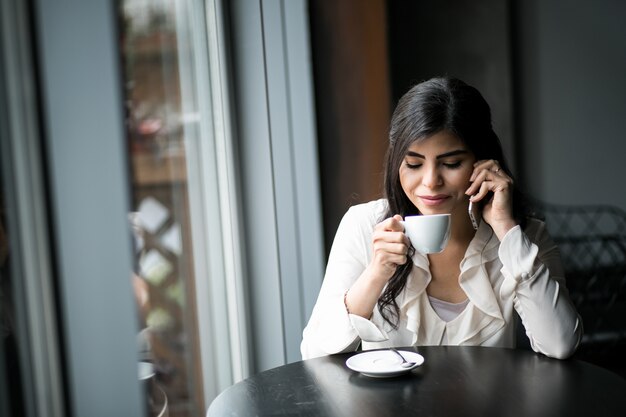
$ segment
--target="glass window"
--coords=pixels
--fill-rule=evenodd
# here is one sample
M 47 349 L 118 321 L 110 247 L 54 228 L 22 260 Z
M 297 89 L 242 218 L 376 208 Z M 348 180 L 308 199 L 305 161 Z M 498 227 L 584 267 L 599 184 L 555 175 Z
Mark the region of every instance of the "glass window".
M 200 117 L 211 117 L 201 109 L 194 90 L 202 89 L 192 71 L 200 60 L 206 60 L 205 51 L 195 49 L 192 30 L 201 30 L 204 37 L 204 28 L 189 20 L 194 15 L 189 11 L 198 4 L 193 2 L 126 0 L 122 3 L 122 57 L 125 81 L 126 123 L 132 178 L 132 211 L 130 217 L 135 239 L 135 269 L 132 279 L 143 329 L 137 337 L 141 360 L 146 362 L 150 407 L 155 412 L 161 407 L 162 393 L 167 397 L 170 416 L 202 416 L 208 405 L 204 396 L 205 377 L 203 373 L 199 317 L 197 305 L 196 271 L 193 254 L 199 251 L 198 242 L 192 235 L 192 210 L 191 181 L 210 181 L 210 178 L 200 178 L 190 167 L 194 158 L 191 141 L 212 142 L 214 137 L 200 128 Z M 204 159 L 204 164 L 213 165 L 213 161 Z M 202 224 L 194 221 L 194 228 Z
M 25 415 L 65 415 L 69 412 L 139 409 L 135 348 L 140 359 L 139 370 L 151 415 L 202 416 L 215 395 L 252 372 L 286 360 L 286 352 L 296 359 L 304 308 L 300 306 L 306 292 L 310 308 L 317 293 L 319 255 L 313 122 L 309 86 L 304 2 L 261 2 L 252 7 L 220 0 L 121 0 L 114 9 L 95 1 L 82 9 L 70 4 L 52 13 L 48 1 L 22 2 L 2 2 L 6 30 L 2 31 L 0 57 L 0 83 L 2 99 L 9 96 L 10 123 L 0 111 L 0 145 L 8 144 L 0 166 L 5 179 L 11 242 L 10 267 L 2 266 L 3 297 L 0 318 L 3 341 L 0 365 L 11 355 L 11 337 L 18 339 Z M 232 110 L 243 111 L 231 102 L 230 83 L 238 85 L 239 103 L 272 103 L 272 126 L 258 126 L 270 120 L 267 106 L 244 107 L 243 135 L 248 157 L 259 149 L 265 165 L 260 192 L 268 188 L 260 222 L 256 194 L 244 192 L 255 186 L 259 160 L 247 159 L 238 170 L 231 131 Z M 13 387 L 13 373 L 2 367 L 0 374 L 0 412 L 13 412 L 14 404 L 3 400 Z M 15 19 L 5 12 L 4 5 L 33 5 L 33 11 Z M 245 232 L 246 253 L 265 262 L 243 262 L 243 223 L 262 226 Z M 275 200 L 289 216 L 289 223 L 276 227 Z M 254 286 L 272 285 L 246 299 L 245 286 L 260 276 Z M 37 37 L 36 64 L 27 60 L 31 33 Z M 248 61 L 231 61 L 234 48 L 237 56 L 253 58 L 252 72 L 241 71 Z M 119 141 L 120 106 L 124 106 L 125 143 Z M 123 68 L 123 100 L 117 89 L 117 68 Z M 227 27 L 231 29 L 237 48 L 225 43 Z M 265 257 L 265 247 L 275 256 L 280 248 L 290 248 L 287 255 Z M 115 395 L 114 404 L 97 392 L 101 388 Z M 284 46 L 295 57 L 288 61 L 280 57 Z M 272 64 L 270 71 L 255 63 L 258 58 Z M 300 29 L 286 43 L 288 27 Z M 17 334 L 11 334 L 13 315 L 17 316 Z M 276 178 L 281 178 L 278 194 L 271 190 Z M 256 41 L 254 51 L 246 50 L 250 39 Z M 133 234 L 132 274 L 129 238 Z M 135 313 L 140 317 L 141 329 L 135 329 Z M 38 25 L 31 31 L 24 21 Z M 134 304 L 128 289 L 134 289 Z
M 138 337 L 139 354 L 146 370 L 150 409 L 157 413 L 166 397 L 170 416 L 202 416 L 212 399 L 222 390 L 248 373 L 245 313 L 242 307 L 243 291 L 239 242 L 234 166 L 228 124 L 228 100 L 223 68 L 222 19 L 221 2 L 192 0 L 181 1 L 167 0 L 154 1 L 124 0 L 121 4 L 121 31 L 127 138 L 131 175 L 132 206 L 130 216 L 135 245 L 133 283 L 142 328 Z

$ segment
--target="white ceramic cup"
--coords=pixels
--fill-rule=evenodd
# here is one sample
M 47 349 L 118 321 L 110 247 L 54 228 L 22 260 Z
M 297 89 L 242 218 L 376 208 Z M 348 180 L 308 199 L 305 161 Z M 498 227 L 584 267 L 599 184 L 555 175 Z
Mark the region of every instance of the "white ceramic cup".
M 442 252 L 444 250 L 449 240 L 451 219 L 450 214 L 435 214 L 433 215 L 427 215 L 407 216 L 402 223 L 405 229 L 405 233 L 408 237 L 413 247 L 419 252 L 425 254 Z

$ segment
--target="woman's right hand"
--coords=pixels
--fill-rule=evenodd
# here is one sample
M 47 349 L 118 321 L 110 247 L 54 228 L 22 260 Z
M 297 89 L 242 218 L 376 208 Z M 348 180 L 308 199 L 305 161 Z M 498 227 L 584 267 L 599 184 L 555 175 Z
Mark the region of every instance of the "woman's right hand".
M 373 255 L 369 267 L 373 277 L 386 283 L 393 275 L 399 265 L 404 265 L 407 261 L 407 256 L 410 246 L 410 242 L 404 231 L 404 227 L 401 222 L 403 219 L 399 214 L 379 222 L 375 227 L 372 239 L 373 243 Z
M 409 240 L 404 233 L 404 228 L 401 222 L 403 217 L 396 215 L 381 222 L 375 226 L 372 239 L 373 249 L 373 255 L 369 265 L 345 294 L 344 299 L 345 306 L 350 313 L 366 318 L 370 318 L 380 295 L 384 287 L 395 272 L 398 266 L 406 263 L 410 244 Z

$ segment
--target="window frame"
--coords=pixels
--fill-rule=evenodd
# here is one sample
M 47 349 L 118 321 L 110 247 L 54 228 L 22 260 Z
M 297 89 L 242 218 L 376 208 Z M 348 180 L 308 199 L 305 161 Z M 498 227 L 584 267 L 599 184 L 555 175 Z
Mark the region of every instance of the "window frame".
M 35 0 L 33 5 L 41 94 L 39 100 L 42 113 L 44 146 L 50 199 L 50 219 L 54 237 L 49 244 L 54 253 L 62 345 L 64 353 L 65 388 L 69 415 L 107 416 L 112 415 L 144 415 L 145 406 L 137 374 L 137 348 L 135 340 L 138 327 L 136 308 L 131 284 L 132 252 L 128 215 L 130 205 L 129 170 L 123 126 L 122 92 L 120 76 L 116 2 L 89 0 L 78 2 L 53 2 Z
M 48 220 L 46 185 L 44 172 L 37 90 L 37 75 L 34 69 L 34 52 L 30 16 L 31 10 L 29 2 L 13 1 L 3 1 L 0 5 L 2 21 L 0 25 L 0 102 L 3 110 L 0 114 L 0 164 L 7 218 L 6 230 L 10 248 L 12 293 L 5 295 L 13 300 L 15 317 L 15 333 L 17 340 L 24 406 L 27 416 L 64 416 L 66 408 L 64 400 L 64 377 L 61 365 L 61 354 L 54 283 L 54 272 Z
M 261 0 L 257 2 L 234 0 L 228 3 L 232 37 L 236 41 L 231 44 L 237 129 L 235 140 L 240 164 L 243 217 L 245 232 L 246 275 L 249 288 L 249 299 L 251 338 L 254 347 L 251 370 L 257 372 L 301 359 L 300 346 L 302 331 L 311 313 L 322 282 L 325 263 L 322 232 L 320 191 L 308 17 L 308 2 L 304 0 Z

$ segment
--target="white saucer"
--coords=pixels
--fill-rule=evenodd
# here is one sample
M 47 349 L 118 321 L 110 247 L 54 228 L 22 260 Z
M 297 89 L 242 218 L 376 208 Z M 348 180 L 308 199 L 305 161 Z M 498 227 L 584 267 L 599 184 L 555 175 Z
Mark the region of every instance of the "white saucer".
M 401 366 L 402 360 L 397 354 L 390 350 L 377 350 L 375 351 L 367 351 L 350 357 L 346 362 L 347 367 L 366 376 L 382 378 L 400 375 L 408 372 L 423 364 L 424 360 L 423 356 L 415 352 L 407 351 L 399 351 L 407 361 L 416 363 L 411 367 L 405 368 Z

